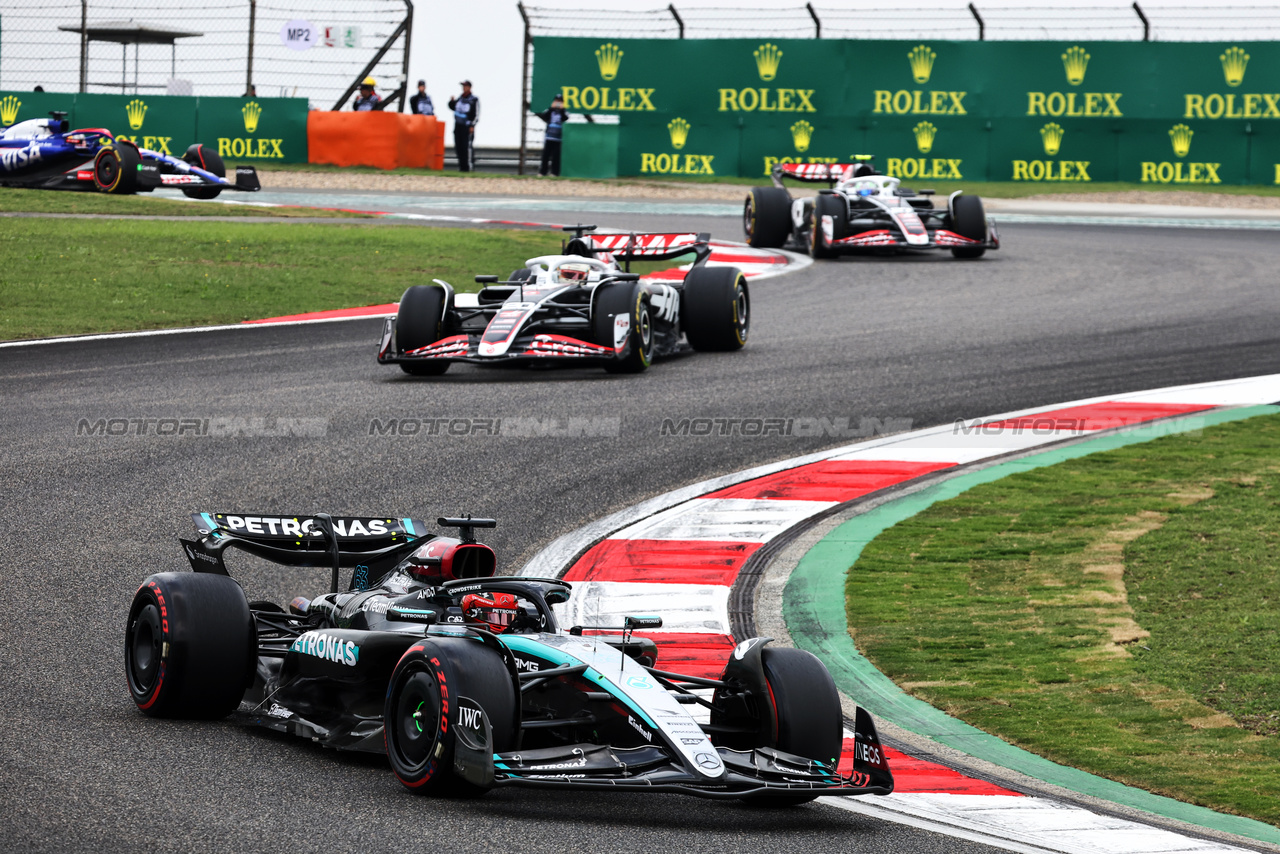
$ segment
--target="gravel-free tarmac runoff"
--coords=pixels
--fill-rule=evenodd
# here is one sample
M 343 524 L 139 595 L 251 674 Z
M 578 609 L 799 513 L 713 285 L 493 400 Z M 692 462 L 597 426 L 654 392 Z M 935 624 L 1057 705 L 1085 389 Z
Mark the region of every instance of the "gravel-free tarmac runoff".
M 769 809 L 666 795 L 559 793 L 506 789 L 464 802 L 415 798 L 395 781 L 381 757 L 344 755 L 228 722 L 191 723 L 150 720 L 133 708 L 123 680 L 123 633 L 130 598 L 146 574 L 184 566 L 176 536 L 191 536 L 190 510 L 434 516 L 471 512 L 500 520 L 489 539 L 509 573 L 557 536 L 636 501 L 692 482 L 851 441 L 844 435 L 662 436 L 663 419 L 826 419 L 858 429 L 864 418 L 915 428 L 1101 394 L 1280 372 L 1280 316 L 1271 233 L 1013 225 L 1002 229 L 1005 248 L 975 263 L 938 256 L 843 259 L 753 284 L 751 342 L 741 353 L 689 355 L 660 362 L 643 375 L 617 378 L 597 369 L 497 370 L 456 365 L 442 378 L 414 378 L 374 362 L 379 320 L 0 348 L 0 573 L 0 638 L 0 851 L 365 851 L 715 851 L 927 854 L 994 850 L 817 804 L 791 809 Z M 371 435 L 371 419 L 503 419 L 525 432 L 578 419 L 597 435 L 493 436 L 481 420 L 476 435 Z M 103 419 L 211 419 L 210 435 L 78 436 L 78 422 Z M 325 572 L 254 567 L 240 575 L 250 593 L 280 600 L 321 591 Z M 720 219 L 716 237 L 737 238 L 737 221 Z

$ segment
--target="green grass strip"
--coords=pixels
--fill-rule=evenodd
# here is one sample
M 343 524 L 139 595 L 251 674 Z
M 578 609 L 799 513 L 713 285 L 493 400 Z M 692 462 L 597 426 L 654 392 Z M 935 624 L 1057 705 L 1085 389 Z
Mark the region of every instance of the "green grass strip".
M 488 229 L 435 229 L 409 225 L 376 227 L 342 224 L 241 223 L 193 221 L 9 219 L 0 231 L 0 340 L 222 324 L 275 316 L 396 302 L 407 287 L 441 278 L 460 291 L 476 290 L 475 274 L 507 275 L 531 257 L 560 251 L 560 233 Z
M 1070 790 L 1159 815 L 1269 843 L 1280 843 L 1280 830 L 1261 821 L 1220 812 L 1153 793 L 1062 765 L 1017 747 L 953 717 L 904 692 L 859 652 L 850 636 L 846 612 L 846 583 L 849 569 L 879 534 L 943 501 L 954 498 L 978 486 L 1097 453 L 1151 441 L 1157 435 L 1280 413 L 1280 406 L 1257 406 L 1204 413 L 1160 424 L 1158 431 L 1147 428 L 1112 434 L 957 476 L 880 506 L 837 527 L 805 555 L 791 575 L 784 592 L 783 614 L 796 645 L 820 656 L 828 666 L 841 689 L 866 709 L 897 725 L 984 760 Z M 982 670 L 983 650 L 975 650 L 970 665 L 976 673 Z M 1058 723 L 1049 711 L 1038 726 L 1050 730 Z M 856 589 L 851 587 L 850 608 L 858 608 Z M 950 679 L 965 680 L 964 670 L 950 672 Z M 1261 665 L 1274 671 L 1274 661 Z M 939 612 L 937 620 L 947 620 L 947 615 Z M 1241 700 L 1242 708 L 1250 702 L 1247 696 Z M 1010 614 L 1011 623 L 1021 615 Z M 985 534 L 978 529 L 975 539 Z
M 250 205 L 192 201 L 143 195 L 111 195 L 86 191 L 60 191 L 8 188 L 0 188 L 0 213 L 25 213 L 129 216 L 153 216 L 275 218 L 326 218 L 373 219 L 369 215 L 314 209 L 286 207 L 262 207 Z M 228 192 L 221 198 L 244 202 L 253 202 L 253 194 Z

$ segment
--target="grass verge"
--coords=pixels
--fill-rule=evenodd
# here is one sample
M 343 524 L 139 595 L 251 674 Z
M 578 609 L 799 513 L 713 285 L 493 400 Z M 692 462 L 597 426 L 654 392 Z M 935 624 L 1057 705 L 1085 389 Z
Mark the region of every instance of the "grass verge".
M 851 635 L 868 659 L 910 693 L 979 728 L 1054 761 L 1187 802 L 1280 824 L 1280 577 L 1274 516 L 1280 500 L 1280 417 L 1269 416 L 1212 427 L 1199 436 L 1173 436 L 1019 474 L 972 489 L 887 530 L 866 547 L 849 574 L 847 608 Z
M 370 228 L 343 224 L 301 224 L 10 219 L 0 231 L 0 340 L 103 332 L 233 323 L 249 319 L 397 301 L 407 286 L 442 278 L 461 290 L 475 290 L 475 273 L 506 275 L 532 256 L 558 251 L 561 234 L 552 232 L 421 228 L 415 226 Z
M 119 196 L 90 192 L 79 192 L 0 188 L 0 212 L 94 214 L 105 214 L 119 216 L 261 217 L 284 218 L 309 217 L 336 218 L 367 218 L 365 215 L 309 209 L 253 207 L 240 205 L 227 205 L 143 196 Z M 252 194 L 240 194 L 239 199 L 252 201 Z

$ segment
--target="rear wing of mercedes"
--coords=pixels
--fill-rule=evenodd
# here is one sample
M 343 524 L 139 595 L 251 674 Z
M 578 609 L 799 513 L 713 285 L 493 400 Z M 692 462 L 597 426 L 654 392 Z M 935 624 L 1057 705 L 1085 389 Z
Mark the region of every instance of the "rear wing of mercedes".
M 353 587 L 359 575 L 368 581 L 379 578 L 427 542 L 440 539 L 440 535 L 430 532 L 423 521 L 407 517 L 336 517 L 325 514 L 286 516 L 269 514 L 215 513 L 193 513 L 192 518 L 200 538 L 196 540 L 179 539 L 193 571 L 228 575 L 224 560 L 225 549 L 234 548 L 283 566 L 331 568 L 331 592 L 338 592 L 340 568 L 353 568 Z M 477 546 L 472 529 L 495 527 L 494 519 L 466 518 L 438 518 L 437 525 L 461 528 L 461 546 Z M 441 552 L 440 558 L 451 559 L 454 551 L 450 548 Z M 452 544 L 459 541 L 450 539 L 441 542 Z
M 639 260 L 652 261 L 669 260 L 693 253 L 696 265 L 703 263 L 711 255 L 710 233 L 656 233 L 594 234 L 595 225 L 579 225 L 564 228 L 575 235 L 565 245 L 563 254 L 576 254 L 586 256 L 608 255 L 624 266 L 625 271 L 630 272 L 630 262 Z

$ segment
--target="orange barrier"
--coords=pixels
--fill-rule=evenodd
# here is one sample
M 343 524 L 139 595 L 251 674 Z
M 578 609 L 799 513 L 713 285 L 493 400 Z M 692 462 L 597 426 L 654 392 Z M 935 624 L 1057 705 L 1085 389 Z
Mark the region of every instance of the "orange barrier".
M 308 114 L 308 162 L 342 166 L 365 165 L 386 169 L 413 167 L 439 170 L 443 168 L 444 142 L 444 124 L 434 117 L 385 112 L 335 112 L 313 111 Z

